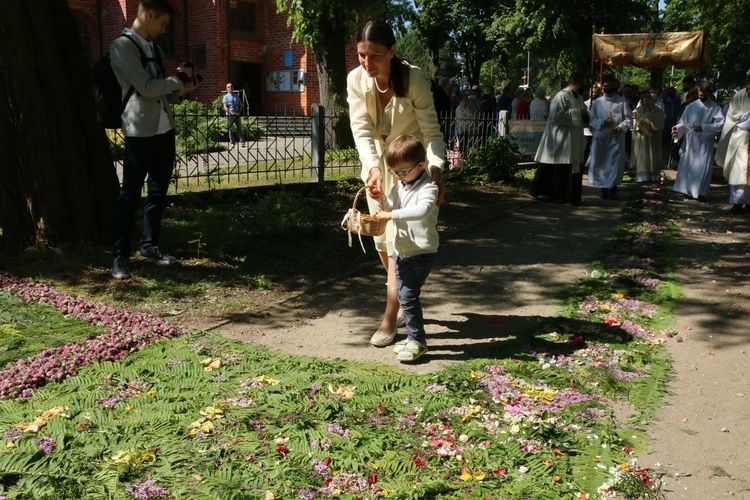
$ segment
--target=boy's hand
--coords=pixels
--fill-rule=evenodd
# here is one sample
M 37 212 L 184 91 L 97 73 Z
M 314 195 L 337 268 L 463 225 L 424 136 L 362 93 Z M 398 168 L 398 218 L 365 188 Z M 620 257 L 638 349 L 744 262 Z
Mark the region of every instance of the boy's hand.
M 392 214 L 391 212 L 383 211 L 379 211 L 374 214 L 374 217 L 381 219 L 390 220 L 392 219 Z

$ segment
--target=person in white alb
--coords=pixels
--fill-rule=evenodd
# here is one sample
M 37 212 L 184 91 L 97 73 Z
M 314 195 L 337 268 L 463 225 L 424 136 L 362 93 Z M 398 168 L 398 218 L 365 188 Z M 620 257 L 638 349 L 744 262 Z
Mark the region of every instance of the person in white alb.
M 635 182 L 639 183 L 652 182 L 659 180 L 662 162 L 662 132 L 665 121 L 665 113 L 653 100 L 653 95 L 647 91 L 642 91 L 638 105 L 632 114 L 634 123 L 633 128 L 631 167 L 636 170 Z
M 720 144 L 715 157 L 717 164 L 723 168 L 723 173 L 730 187 L 730 194 L 729 201 L 732 205 L 730 213 L 741 213 L 744 205 L 746 209 L 750 206 L 750 173 L 748 168 L 750 141 L 750 85 L 746 89 L 739 91 L 732 97 L 727 113 L 721 136 Z
M 691 198 L 703 202 L 709 193 L 714 157 L 714 139 L 722 131 L 725 121 L 719 105 L 711 99 L 712 91 L 710 84 L 704 83 L 698 87 L 698 99 L 687 106 L 672 131 L 678 138 L 684 138 L 684 150 L 681 155 L 673 190 L 684 194 L 686 198 Z
M 601 188 L 601 197 L 605 199 L 617 199 L 617 186 L 622 182 L 625 166 L 627 162 L 626 141 L 626 131 L 631 128 L 631 111 L 627 102 L 623 96 L 618 95 L 619 81 L 612 76 L 608 76 L 603 79 L 602 86 L 604 96 L 594 101 L 591 107 L 590 124 L 594 131 L 590 156 L 588 160 L 588 185 Z
M 590 155 L 592 139 L 593 139 L 593 130 L 589 123 L 584 128 L 583 132 L 584 134 L 584 157 L 583 162 L 586 164 Z M 588 113 L 590 114 L 591 108 L 595 100 L 601 97 L 602 94 L 600 85 L 597 83 L 592 85 L 590 91 L 589 98 L 584 101 Z

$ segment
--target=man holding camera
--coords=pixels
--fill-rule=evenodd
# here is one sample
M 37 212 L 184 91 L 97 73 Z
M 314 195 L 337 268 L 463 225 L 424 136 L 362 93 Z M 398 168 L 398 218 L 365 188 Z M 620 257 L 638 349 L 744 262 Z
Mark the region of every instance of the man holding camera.
M 198 84 L 192 73 L 180 70 L 175 76 L 166 77 L 160 48 L 152 41 L 164 33 L 174 13 L 173 9 L 167 0 L 140 0 L 137 16 L 131 28 L 123 30 L 123 35 L 113 41 L 110 50 L 112 68 L 122 88 L 123 99 L 131 87 L 135 90 L 129 99 L 122 114 L 122 130 L 125 137 L 125 148 L 122 183 L 116 209 L 113 279 L 129 279 L 130 236 L 133 230 L 135 214 L 140 201 L 143 184 L 147 179 L 147 194 L 143 210 L 143 230 L 140 246 L 140 257 L 161 264 L 172 264 L 178 262 L 175 257 L 162 253 L 158 245 L 163 210 L 175 159 L 175 141 L 174 120 L 170 104 L 179 102 L 179 97 L 193 90 Z M 141 57 L 141 50 L 145 53 L 147 62 L 144 68 Z
M 223 97 L 223 106 L 226 113 L 227 121 L 227 125 L 230 144 L 229 150 L 232 150 L 236 145 L 238 137 L 241 142 L 241 147 L 246 149 L 246 141 L 242 129 L 241 110 L 242 112 L 242 101 L 239 95 L 234 93 L 233 85 L 231 82 L 226 85 L 227 94 Z

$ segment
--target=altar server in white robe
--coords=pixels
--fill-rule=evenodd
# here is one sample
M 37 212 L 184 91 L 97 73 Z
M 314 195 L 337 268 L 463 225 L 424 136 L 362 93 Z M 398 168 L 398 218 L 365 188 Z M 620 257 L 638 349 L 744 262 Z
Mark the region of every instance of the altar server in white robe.
M 698 100 L 687 106 L 672 131 L 678 138 L 684 138 L 684 151 L 681 155 L 673 190 L 682 193 L 688 198 L 704 201 L 709 192 L 714 158 L 714 138 L 721 133 L 725 121 L 720 106 L 711 99 L 711 85 L 704 83 L 699 86 Z
M 604 96 L 594 101 L 591 110 L 591 118 L 590 125 L 594 130 L 593 134 L 591 152 L 588 161 L 588 185 L 601 188 L 601 198 L 618 199 L 616 191 L 618 185 L 622 182 L 625 166 L 627 162 L 626 141 L 626 132 L 632 127 L 631 110 L 625 98 L 616 93 L 619 87 L 619 81 L 612 76 L 604 77 L 602 88 Z
M 728 182 L 730 189 L 729 201 L 732 205 L 729 212 L 740 213 L 744 205 L 746 209 L 750 207 L 750 173 L 748 169 L 748 154 L 750 146 L 750 86 L 744 90 L 738 91 L 732 98 L 730 102 L 721 136 L 720 144 L 715 157 L 716 163 L 723 168 L 723 173 Z
M 633 112 L 633 150 L 630 161 L 630 167 L 636 170 L 635 182 L 640 183 L 658 181 L 662 164 L 662 132 L 665 121 L 665 112 L 654 102 L 652 94 L 646 90 L 640 93 L 639 104 Z

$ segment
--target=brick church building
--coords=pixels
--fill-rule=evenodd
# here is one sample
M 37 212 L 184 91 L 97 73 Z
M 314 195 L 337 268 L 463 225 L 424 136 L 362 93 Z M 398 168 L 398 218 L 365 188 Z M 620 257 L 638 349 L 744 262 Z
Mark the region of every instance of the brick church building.
M 311 105 L 319 102 L 319 88 L 314 55 L 306 51 L 302 44 L 291 42 L 292 28 L 288 27 L 286 13 L 276 13 L 276 0 L 169 0 L 175 12 L 166 33 L 155 42 L 163 49 L 168 74 L 184 60 L 192 60 L 203 79 L 199 88 L 192 94 L 193 98 L 207 104 L 225 91 L 226 83 L 233 82 L 235 89 L 246 91 L 249 115 L 295 114 L 309 116 Z M 124 27 L 130 27 L 137 14 L 138 0 L 68 0 L 67 4 L 75 17 L 83 45 L 90 62 L 97 61 Z

